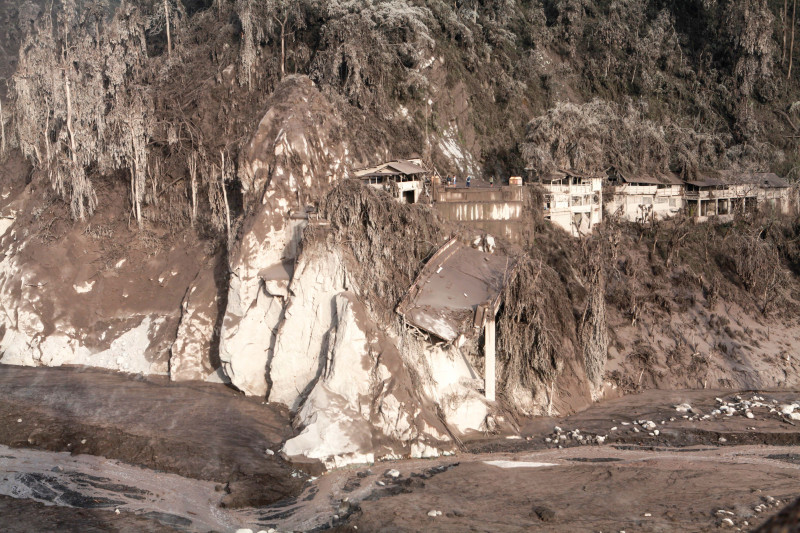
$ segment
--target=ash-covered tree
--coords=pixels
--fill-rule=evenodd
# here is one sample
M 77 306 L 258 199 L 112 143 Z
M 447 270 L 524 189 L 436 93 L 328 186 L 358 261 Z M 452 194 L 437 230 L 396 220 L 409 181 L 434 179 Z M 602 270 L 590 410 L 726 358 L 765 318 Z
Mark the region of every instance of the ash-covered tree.
M 560 103 L 546 113 L 531 120 L 528 125 L 526 142 L 522 146 L 522 154 L 528 168 L 533 169 L 535 174 L 547 173 L 559 168 L 574 169 L 582 172 L 598 173 L 612 165 L 628 173 L 657 173 L 675 171 L 686 177 L 692 177 L 703 170 L 737 168 L 748 170 L 763 170 L 782 157 L 781 153 L 763 143 L 753 141 L 738 145 L 730 132 L 700 131 L 676 123 L 668 119 L 658 122 L 645 118 L 643 109 L 631 105 L 623 106 L 597 99 L 585 104 Z
M 734 2 L 718 2 L 718 10 L 723 42 L 730 44 L 727 50 L 731 55 L 734 66 L 732 71 L 737 87 L 743 96 L 748 97 L 753 93 L 755 88 L 759 88 L 759 96 L 763 99 L 769 99 L 777 89 L 766 89 L 765 85 L 771 83 L 773 58 L 777 55 L 777 47 L 772 35 L 773 31 L 774 17 L 765 0 L 745 0 Z
M 147 27 L 148 31 L 154 34 L 165 32 L 167 42 L 166 46 L 168 57 L 171 57 L 173 48 L 172 39 L 172 35 L 178 27 L 181 21 L 185 16 L 185 10 L 181 0 L 152 0 L 150 4 L 150 15 L 147 20 Z
M 258 62 L 260 46 L 262 42 L 267 41 L 278 43 L 280 47 L 279 66 L 281 79 L 286 75 L 287 46 L 286 40 L 297 31 L 306 27 L 306 18 L 314 5 L 310 0 L 236 0 L 235 8 L 242 25 L 242 41 L 240 50 L 241 64 L 240 84 L 245 85 L 252 89 L 252 73 Z
M 142 71 L 145 58 L 143 21 L 135 8 L 124 1 L 107 27 L 101 27 L 97 19 L 79 16 L 74 0 L 62 0 L 56 14 L 47 12 L 36 22 L 36 31 L 29 35 L 21 47 L 19 65 L 12 82 L 12 90 L 17 138 L 22 151 L 34 165 L 47 173 L 55 190 L 70 203 L 73 217 L 82 219 L 93 212 L 97 199 L 88 172 L 128 169 L 132 174 L 133 208 L 140 222 L 140 207 L 136 201 L 139 176 L 136 165 L 146 160 L 147 127 L 141 125 L 149 120 L 146 92 L 135 83 Z
M 69 200 L 73 216 L 80 219 L 92 213 L 96 204 L 94 188 L 86 175 L 86 169 L 92 162 L 105 127 L 103 118 L 102 79 L 99 72 L 96 43 L 79 25 L 80 20 L 74 0 L 62 0 L 57 15 L 47 13 L 37 21 L 37 31 L 28 35 L 20 48 L 18 68 L 13 80 L 12 93 L 14 97 L 18 139 L 22 150 L 36 165 L 47 172 L 56 191 Z
M 430 10 L 402 0 L 359 2 L 348 0 L 327 3 L 325 14 L 327 21 L 322 30 L 320 48 L 310 67 L 310 76 L 322 86 L 343 94 L 353 103 L 362 108 L 383 108 L 390 97 L 423 96 L 427 90 L 427 81 L 417 70 L 424 60 L 431 57 L 435 44 L 431 32 L 436 23 Z

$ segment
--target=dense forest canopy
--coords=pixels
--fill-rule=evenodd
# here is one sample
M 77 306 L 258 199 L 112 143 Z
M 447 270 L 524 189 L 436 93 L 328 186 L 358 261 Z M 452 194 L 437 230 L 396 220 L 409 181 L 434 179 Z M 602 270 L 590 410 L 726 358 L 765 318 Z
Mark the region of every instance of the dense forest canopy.
M 456 167 L 437 142 L 427 151 L 425 132 L 444 139 L 456 118 L 446 95 L 463 94 L 468 104 L 460 113 L 458 133 L 486 173 L 513 174 L 567 165 L 589 172 L 612 164 L 630 171 L 676 171 L 688 176 L 708 168 L 742 168 L 774 171 L 795 178 L 800 100 L 797 81 L 794 9 L 790 2 L 703 0 L 537 0 L 533 1 L 351 0 L 144 0 L 59 0 L 49 3 L 28 0 L 3 6 L 2 65 L 8 91 L 3 103 L 4 151 L 16 144 L 70 204 L 75 218 L 90 215 L 96 203 L 93 183 L 99 179 L 124 179 L 130 184 L 132 214 L 138 222 L 161 217 L 222 232 L 227 210 L 239 213 L 236 157 L 260 117 L 265 101 L 283 77 L 297 73 L 311 77 L 353 127 L 353 144 L 376 137 L 397 156 L 421 153 L 445 173 Z

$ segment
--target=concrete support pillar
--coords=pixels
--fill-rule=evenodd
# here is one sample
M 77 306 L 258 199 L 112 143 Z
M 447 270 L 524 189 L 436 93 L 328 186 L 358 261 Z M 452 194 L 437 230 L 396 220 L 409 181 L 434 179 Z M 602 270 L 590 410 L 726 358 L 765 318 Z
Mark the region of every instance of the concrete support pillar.
M 495 353 L 496 347 L 495 322 L 495 315 L 491 314 L 485 326 L 485 344 L 484 348 L 485 360 L 484 368 L 485 380 L 485 395 L 487 400 L 492 401 L 496 401 L 496 357 Z

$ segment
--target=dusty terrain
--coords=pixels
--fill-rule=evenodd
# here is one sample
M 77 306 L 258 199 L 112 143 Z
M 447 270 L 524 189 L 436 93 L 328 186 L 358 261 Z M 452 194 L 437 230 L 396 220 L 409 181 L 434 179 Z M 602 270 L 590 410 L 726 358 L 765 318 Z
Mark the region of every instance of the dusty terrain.
M 360 531 L 522 531 L 535 528 L 547 531 L 712 531 L 729 519 L 740 530 L 752 530 L 800 495 L 800 424 L 781 414 L 780 407 L 800 400 L 800 391 L 652 391 L 603 402 L 568 418 L 520 420 L 520 434 L 488 436 L 465 443 L 465 449 L 453 456 L 347 467 L 311 479 L 267 452 L 291 436 L 285 411 L 242 396 L 222 385 L 172 384 L 159 378 L 146 379 L 78 368 L 25 368 L 0 366 L 0 501 L 4 530 L 117 531 L 233 531 L 239 527 L 301 531 L 328 529 Z
M 225 386 L 200 384 L 176 385 L 164 378 L 154 377 L 147 379 L 95 370 L 63 368 L 36 368 L 0 366 L 0 444 L 16 448 L 22 447 L 100 456 L 152 469 L 227 485 L 226 505 L 267 504 L 297 494 L 301 485 L 299 478 L 292 477 L 291 467 L 266 451 L 293 435 L 287 412 L 283 409 L 244 397 Z

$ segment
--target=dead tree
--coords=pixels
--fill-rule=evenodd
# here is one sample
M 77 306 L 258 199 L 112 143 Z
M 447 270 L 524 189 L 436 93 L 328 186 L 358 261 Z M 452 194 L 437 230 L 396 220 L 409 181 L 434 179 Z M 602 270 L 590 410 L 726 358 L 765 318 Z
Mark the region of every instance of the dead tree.
M 197 163 L 197 153 L 192 150 L 187 159 L 187 165 L 190 176 L 191 196 L 192 207 L 191 208 L 191 224 L 193 228 L 197 217 L 197 172 L 198 168 Z
M 783 66 L 785 64 L 786 56 L 787 32 L 787 20 L 788 4 L 788 0 L 784 0 L 784 4 L 781 18 L 782 26 L 782 55 L 781 62 Z
M 157 0 L 152 6 L 153 11 L 148 21 L 148 29 L 155 32 L 165 31 L 167 42 L 167 51 L 168 57 L 171 57 L 172 45 L 172 34 L 183 13 L 182 5 L 176 0 Z
M 227 199 L 226 184 L 225 152 L 221 150 L 221 161 L 220 184 L 222 191 L 225 213 L 225 214 L 227 240 L 229 244 L 231 240 L 231 220 L 229 204 Z
M 793 9 L 791 25 L 791 36 L 789 52 L 789 63 L 787 75 L 787 80 L 791 78 L 791 74 L 793 63 L 793 51 L 795 31 L 796 2 L 796 0 L 793 0 Z
M 5 124 L 5 118 L 3 112 L 2 104 L 2 100 L 0 98 L 0 154 L 4 154 L 6 150 L 6 145 Z

